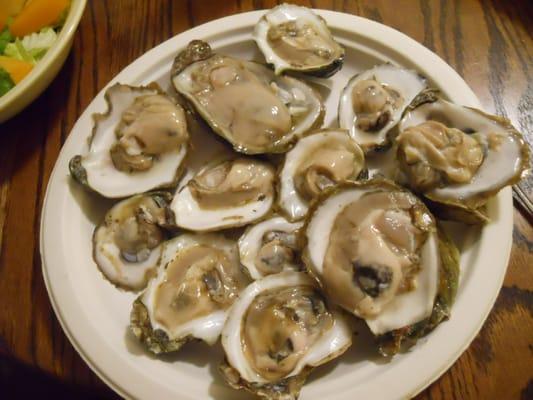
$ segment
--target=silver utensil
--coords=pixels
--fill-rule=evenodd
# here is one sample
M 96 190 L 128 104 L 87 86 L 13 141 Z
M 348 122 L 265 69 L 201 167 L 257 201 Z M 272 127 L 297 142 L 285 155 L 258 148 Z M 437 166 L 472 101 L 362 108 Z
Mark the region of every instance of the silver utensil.
M 518 184 L 513 186 L 513 198 L 519 205 L 526 214 L 527 221 L 533 221 L 533 179 L 531 175 Z

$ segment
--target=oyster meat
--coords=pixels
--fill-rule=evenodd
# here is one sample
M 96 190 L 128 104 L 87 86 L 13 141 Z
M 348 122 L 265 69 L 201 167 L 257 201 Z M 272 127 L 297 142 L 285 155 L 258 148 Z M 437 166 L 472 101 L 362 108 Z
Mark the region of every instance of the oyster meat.
M 340 128 L 349 130 L 351 136 L 363 149 L 367 153 L 388 146 L 390 142 L 389 133 L 400 120 L 404 111 L 421 91 L 426 88 L 426 80 L 414 71 L 405 69 L 389 64 L 382 64 L 374 67 L 353 77 L 341 93 L 338 115 Z
M 252 279 L 256 280 L 268 275 L 281 272 L 285 270 L 301 270 L 301 264 L 299 258 L 300 252 L 298 240 L 298 230 L 302 227 L 303 223 L 299 222 L 291 223 L 282 217 L 277 216 L 258 223 L 248 228 L 240 238 L 238 244 L 241 263 L 248 271 Z
M 179 53 L 175 60 L 172 75 L 172 82 L 177 91 L 183 95 L 216 133 L 231 143 L 236 151 L 249 154 L 270 153 L 286 152 L 301 135 L 322 123 L 324 111 L 321 99 L 317 93 L 303 82 L 291 77 L 275 76 L 271 70 L 260 64 L 213 53 L 207 43 L 193 40 L 183 52 Z
M 298 220 L 304 218 L 308 210 L 309 203 L 319 195 L 325 189 L 350 180 L 356 180 L 365 170 L 365 160 L 364 153 L 355 141 L 351 139 L 347 131 L 340 129 L 327 129 L 318 131 L 301 139 L 292 150 L 286 153 L 284 162 L 279 175 L 280 186 L 278 203 L 280 208 L 290 220 Z
M 223 329 L 221 339 L 226 357 L 221 369 L 225 379 L 233 388 L 243 388 L 263 397 L 271 399 L 296 399 L 303 383 L 312 369 L 342 354 L 351 344 L 352 331 L 341 314 L 329 306 L 320 292 L 316 282 L 304 272 L 285 272 L 274 274 L 254 282 L 243 291 L 231 309 Z
M 114 284 L 124 288 L 136 290 L 144 288 L 148 280 L 155 270 L 161 254 L 161 245 L 167 236 L 164 229 L 172 225 L 173 221 L 173 216 L 169 208 L 171 194 L 164 192 L 153 192 L 132 197 L 115 204 L 106 214 L 104 220 L 95 230 L 93 236 L 93 255 L 96 263 L 106 278 Z
M 268 163 L 254 159 L 241 157 L 233 159 L 216 161 L 208 165 L 192 178 L 185 186 L 178 190 L 172 202 L 171 207 L 174 212 L 177 226 L 196 231 L 204 231 L 242 226 L 262 218 L 270 211 L 274 200 L 274 187 L 275 173 L 273 167 Z
M 183 161 L 187 153 L 189 137 L 184 109 L 163 92 L 156 84 L 140 87 L 119 84 L 115 84 L 106 91 L 105 98 L 108 104 L 107 113 L 95 115 L 93 133 L 89 140 L 89 151 L 84 155 L 78 155 L 71 159 L 69 166 L 71 174 L 77 181 L 105 197 L 112 198 L 124 197 L 158 188 L 174 186 L 179 178 Z
M 249 281 L 241 267 L 235 242 L 227 239 L 219 234 L 183 234 L 165 243 L 156 276 L 149 283 L 145 291 L 135 300 L 130 318 L 132 331 L 154 354 L 178 350 L 183 344 L 192 339 L 200 339 L 211 345 L 215 343 L 221 332 L 229 308 Z
M 371 331 L 378 336 L 397 331 L 401 332 L 421 322 L 430 320 L 436 307 L 441 314 L 439 321 L 435 319 L 432 327 L 446 317 L 454 297 L 458 273 L 458 252 L 454 245 L 437 230 L 435 220 L 423 203 L 411 193 L 387 181 L 372 180 L 362 183 L 351 183 L 332 190 L 318 202 L 308 218 L 305 229 L 307 244 L 304 250 L 304 260 L 310 271 L 320 280 L 329 299 L 351 313 L 365 320 Z
M 262 52 L 267 62 L 273 66 L 276 74 L 280 74 L 287 70 L 301 72 L 323 77 L 329 77 L 339 70 L 342 66 L 345 50 L 336 42 L 328 28 L 324 19 L 308 8 L 290 4 L 282 4 L 267 12 L 259 21 L 255 27 L 253 36 L 259 48 Z
M 397 179 L 428 199 L 432 207 L 439 216 L 464 222 L 483 222 L 487 220 L 483 207 L 489 198 L 505 186 L 514 184 L 525 174 L 529 164 L 529 150 L 521 135 L 506 119 L 484 113 L 478 110 L 451 103 L 435 96 L 426 96 L 426 102 L 407 112 L 399 125 L 400 134 L 395 140 L 396 152 L 400 173 Z

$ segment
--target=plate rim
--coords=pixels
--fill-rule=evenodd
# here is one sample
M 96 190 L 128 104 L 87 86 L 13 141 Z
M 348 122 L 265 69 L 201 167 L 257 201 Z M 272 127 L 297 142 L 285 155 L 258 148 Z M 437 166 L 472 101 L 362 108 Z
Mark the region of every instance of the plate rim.
M 49 179 L 41 211 L 40 240 L 41 267 L 45 284 L 51 304 L 63 331 L 77 352 L 87 365 L 111 388 L 123 397 L 133 398 L 141 392 L 138 385 L 136 393 L 132 393 L 131 386 L 125 387 L 108 376 L 102 369 L 113 369 L 102 365 L 103 360 L 94 354 L 89 354 L 77 338 L 80 327 L 72 327 L 72 313 L 67 317 L 67 305 L 58 300 L 59 282 L 50 277 L 56 272 L 48 266 L 54 265 L 53 259 L 57 260 L 59 250 L 50 245 L 47 220 L 53 217 L 52 195 L 57 195 L 62 186 L 59 176 L 62 172 L 58 166 L 67 158 L 68 150 L 77 140 L 70 133 L 59 154 Z M 315 11 L 324 17 L 333 30 L 337 29 L 355 33 L 381 45 L 410 60 L 409 50 L 421 55 L 425 64 L 436 68 L 434 74 L 444 73 L 453 80 L 452 85 L 459 85 L 468 105 L 480 107 L 479 101 L 465 81 L 440 57 L 407 35 L 383 24 L 362 17 L 340 12 L 320 9 Z M 512 200 L 510 188 L 505 188 L 490 205 L 499 216 L 499 220 L 490 224 L 484 228 L 484 235 L 498 228 L 498 237 L 506 237 L 507 241 L 500 241 L 496 252 L 501 262 L 500 274 L 491 282 L 494 290 L 490 291 L 491 297 L 476 305 L 482 308 L 474 325 L 469 329 L 469 333 L 461 345 L 426 378 L 402 391 L 400 386 L 406 382 L 391 384 L 389 390 L 401 390 L 392 397 L 407 398 L 415 396 L 441 376 L 462 354 L 479 332 L 494 304 L 504 279 L 508 264 L 512 245 Z M 93 99 L 77 120 L 71 132 L 78 130 L 81 122 L 102 98 L 105 90 L 124 76 L 130 76 L 129 81 L 134 80 L 135 70 L 145 62 L 146 66 L 139 68 L 145 72 L 149 70 L 149 66 L 157 63 L 155 55 L 162 53 L 175 42 L 180 41 L 189 42 L 192 38 L 214 36 L 238 30 L 255 23 L 266 10 L 258 10 L 232 15 L 214 20 L 185 31 L 161 43 L 132 62 L 113 78 Z M 350 392 L 338 391 L 334 398 L 348 398 Z

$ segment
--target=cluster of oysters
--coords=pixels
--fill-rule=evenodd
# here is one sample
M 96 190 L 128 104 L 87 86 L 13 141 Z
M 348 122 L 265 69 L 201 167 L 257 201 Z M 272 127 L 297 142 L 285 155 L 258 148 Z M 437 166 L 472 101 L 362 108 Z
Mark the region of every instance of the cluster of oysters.
M 334 40 L 323 19 L 307 8 L 285 4 L 268 11 L 255 26 L 254 37 L 269 66 L 214 53 L 207 43 L 196 40 L 176 55 L 170 80 L 177 93 L 166 93 L 156 84 L 138 87 L 116 83 L 105 93 L 110 110 L 97 116 L 87 153 L 70 160 L 71 177 L 104 197 L 122 199 L 111 208 L 93 234 L 94 260 L 106 278 L 120 288 L 142 291 L 131 307 L 131 331 L 152 353 L 176 351 L 189 340 L 198 339 L 212 345 L 220 338 L 226 356 L 220 368 L 225 380 L 234 388 L 243 388 L 269 399 L 295 399 L 311 369 L 341 355 L 352 344 L 352 318 L 365 320 L 383 356 L 395 355 L 405 343 L 413 343 L 448 317 L 455 296 L 459 271 L 459 253 L 434 216 L 470 224 L 488 222 L 484 204 L 502 188 L 518 181 L 528 166 L 528 151 L 520 134 L 504 119 L 446 101 L 416 72 L 389 64 L 378 65 L 351 78 L 339 100 L 338 128 L 322 129 L 324 110 L 322 99 L 304 76 L 330 77 L 343 66 L 344 49 Z M 192 149 L 190 121 L 199 119 L 234 148 L 230 156 L 216 157 L 186 179 L 182 179 Z M 386 152 L 395 162 L 369 174 L 366 160 L 377 159 Z

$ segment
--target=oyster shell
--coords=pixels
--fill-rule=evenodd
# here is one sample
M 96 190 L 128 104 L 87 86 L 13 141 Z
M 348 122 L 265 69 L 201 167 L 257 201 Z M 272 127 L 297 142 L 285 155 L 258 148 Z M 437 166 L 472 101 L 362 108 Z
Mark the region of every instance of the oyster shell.
M 356 142 L 351 139 L 346 130 L 338 129 L 323 129 L 315 132 L 299 140 L 295 147 L 285 155 L 285 160 L 279 174 L 279 196 L 278 203 L 280 208 L 290 220 L 298 220 L 304 218 L 308 210 L 309 203 L 321 193 L 324 189 L 349 180 L 354 180 L 365 173 L 365 158 L 363 152 Z
M 189 137 L 184 109 L 162 91 L 157 84 L 137 87 L 117 83 L 109 88 L 104 95 L 109 108 L 104 114 L 95 114 L 93 131 L 89 141 L 89 148 L 86 154 L 73 157 L 69 165 L 71 176 L 85 186 L 105 197 L 112 198 L 126 197 L 158 188 L 174 186 L 181 174 L 183 162 L 187 153 Z
M 404 344 L 413 344 L 422 337 L 428 334 L 442 322 L 448 319 L 451 314 L 451 309 L 455 300 L 458 287 L 460 270 L 459 269 L 460 255 L 456 246 L 441 227 L 437 225 L 439 252 L 441 261 L 439 265 L 439 281 L 437 293 L 431 314 L 425 319 L 414 324 L 390 331 L 378 337 L 378 344 L 380 353 L 384 356 L 389 357 L 398 353 Z
M 400 135 L 395 139 L 396 153 L 401 174 L 397 179 L 428 199 L 432 207 L 440 216 L 466 222 L 484 222 L 488 220 L 483 210 L 485 203 L 503 187 L 517 183 L 526 172 L 529 165 L 529 150 L 521 135 L 506 119 L 484 113 L 482 111 L 454 104 L 441 99 L 434 93 L 425 97 L 423 102 L 407 112 L 399 125 Z
M 136 290 L 144 288 L 148 280 L 155 270 L 161 254 L 161 245 L 167 236 L 164 228 L 172 226 L 173 216 L 169 208 L 171 196 L 168 192 L 153 192 L 131 197 L 116 204 L 106 213 L 104 220 L 95 230 L 93 236 L 93 256 L 96 263 L 106 278 L 114 284 L 123 288 Z
M 324 108 L 319 95 L 303 82 L 291 77 L 277 76 L 268 68 L 260 64 L 213 53 L 207 43 L 193 40 L 186 49 L 177 55 L 172 71 L 172 82 L 177 91 L 185 97 L 199 114 L 216 133 L 232 144 L 236 151 L 248 154 L 271 153 L 279 153 L 287 151 L 302 134 L 320 125 L 323 120 Z
M 371 180 L 363 183 L 349 183 L 333 189 L 318 200 L 308 217 L 304 231 L 306 242 L 303 258 L 310 271 L 319 279 L 329 299 L 353 314 L 365 320 L 374 335 L 379 336 L 406 328 L 432 317 L 440 287 L 456 287 L 458 272 L 458 251 L 450 241 L 443 241 L 437 231 L 435 220 L 421 201 L 408 191 L 387 181 Z M 447 305 L 450 306 L 455 295 L 455 288 L 449 297 Z M 451 271 L 452 273 L 442 275 L 440 271 Z M 444 313 L 434 326 L 444 318 Z
M 223 329 L 221 339 L 227 360 L 221 365 L 221 372 L 228 383 L 235 388 L 243 388 L 268 399 L 296 399 L 303 383 L 312 369 L 342 354 L 351 344 L 352 331 L 341 314 L 329 306 L 319 291 L 316 281 L 303 272 L 286 272 L 270 275 L 251 284 L 244 290 L 231 309 Z
M 344 129 L 348 129 L 352 138 L 359 144 L 366 153 L 383 148 L 389 145 L 390 139 L 388 134 L 391 130 L 400 120 L 404 111 L 420 92 L 426 88 L 426 80 L 414 71 L 405 69 L 389 64 L 384 64 L 376 66 L 353 77 L 344 89 L 339 100 L 339 126 Z
M 175 215 L 177 225 L 183 228 L 196 231 L 204 231 L 243 226 L 263 218 L 270 210 L 274 201 L 274 187 L 275 173 L 273 167 L 268 163 L 254 159 L 242 157 L 228 160 L 219 160 L 209 164 L 192 178 L 185 186 L 178 190 L 172 202 L 171 207 Z
M 299 222 L 293 223 L 288 222 L 285 218 L 277 216 L 258 223 L 249 227 L 239 239 L 238 243 L 240 259 L 243 265 L 248 271 L 252 279 L 256 280 L 268 275 L 281 272 L 285 270 L 301 270 L 302 268 L 299 258 L 299 245 L 297 237 L 297 231 L 302 227 L 303 223 Z
M 337 72 L 342 66 L 345 50 L 336 42 L 328 28 L 324 19 L 316 14 L 310 8 L 289 4 L 282 4 L 265 13 L 256 25 L 254 30 L 253 37 L 268 63 L 273 65 L 276 74 L 280 74 L 286 70 L 301 72 L 317 76 L 328 77 Z
M 227 239 L 219 234 L 183 234 L 165 243 L 156 276 L 150 281 L 145 291 L 135 300 L 130 318 L 132 332 L 155 354 L 178 350 L 183 344 L 192 339 L 200 339 L 211 345 L 215 343 L 222 329 L 229 308 L 241 291 L 249 282 L 241 267 L 235 242 Z

